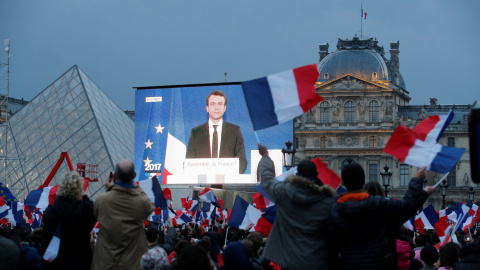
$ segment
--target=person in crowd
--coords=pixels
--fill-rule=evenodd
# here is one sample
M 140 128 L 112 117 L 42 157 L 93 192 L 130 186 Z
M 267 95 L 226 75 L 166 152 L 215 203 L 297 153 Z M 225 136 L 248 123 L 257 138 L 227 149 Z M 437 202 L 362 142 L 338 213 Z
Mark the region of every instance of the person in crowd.
M 389 240 L 393 237 L 387 234 L 393 230 L 388 230 L 392 220 L 403 223 L 419 209 L 435 188 L 429 186 L 423 189 L 423 179 L 425 179 L 425 167 L 421 168 L 410 182 L 407 192 L 402 199 L 390 200 L 380 196 L 372 196 L 362 189 L 365 183 L 365 174 L 363 169 L 357 162 L 345 166 L 341 172 L 341 177 L 347 192 L 341 194 L 331 210 L 330 237 L 330 242 L 333 253 L 332 259 L 336 269 L 397 269 L 398 263 Z
M 455 264 L 459 261 L 460 252 L 460 248 L 459 245 L 453 242 L 449 242 L 442 247 L 441 246 L 439 254 L 440 256 L 439 270 L 450 270 L 454 269 Z
M 420 253 L 422 249 L 426 244 L 426 239 L 424 234 L 420 234 L 416 236 L 414 241 L 415 245 L 415 247 L 413 251 L 414 253 L 414 259 L 419 260 L 422 264 L 422 266 L 425 266 L 425 263 L 421 260 L 420 255 Z
M 154 210 L 155 206 L 140 187 L 133 182 L 136 175 L 133 162 L 126 160 L 120 160 L 116 166 L 115 173 L 111 175 L 105 182 L 106 192 L 97 196 L 94 206 L 94 214 L 100 223 L 96 247 L 95 246 L 92 266 L 92 270 L 119 269 L 141 269 L 140 260 L 143 254 L 148 250 L 148 246 L 144 229 L 144 222 Z
M 10 239 L 16 243 L 20 249 L 20 264 L 19 269 L 31 270 L 43 269 L 42 264 L 42 259 L 38 251 L 34 248 L 29 246 L 28 242 L 26 242 L 26 237 L 22 232 L 17 230 L 10 234 Z M 44 269 L 50 269 L 49 267 Z
M 44 262 L 44 269 L 89 269 L 92 261 L 92 250 L 90 246 L 90 232 L 94 226 L 96 219 L 93 213 L 93 203 L 85 193 L 83 188 L 84 184 L 83 178 L 75 172 L 69 172 L 61 177 L 57 192 L 58 198 L 55 202 L 46 209 L 43 216 L 43 230 L 40 253 L 43 256 L 49 244 L 53 237 L 57 227 L 61 228 L 60 235 L 61 243 L 57 258 L 50 263 Z
M 385 194 L 381 186 L 378 182 L 374 181 L 369 181 L 364 185 L 364 189 L 371 195 L 378 195 L 384 197 L 385 195 Z
M 422 269 L 425 270 L 437 269 L 435 265 L 439 258 L 439 255 L 437 249 L 431 245 L 427 245 L 423 248 L 422 248 L 420 256 L 425 265 Z
M 193 269 L 198 270 L 215 270 L 214 264 L 207 253 L 204 248 L 198 245 L 189 245 L 184 248 L 178 256 L 176 260 L 172 262 L 172 270 L 189 270 Z
M 21 258 L 19 245 L 7 237 L 2 235 L 1 237 L 0 235 L 0 269 L 3 270 L 15 270 L 19 268 Z
M 289 176 L 282 182 L 276 181 L 273 161 L 269 158 L 267 148 L 259 144 L 259 150 L 262 157 L 258 165 L 257 174 L 260 179 L 262 189 L 276 202 L 277 210 L 275 221 L 263 253 L 265 258 L 284 268 L 291 269 L 328 269 L 328 249 L 326 239 L 328 221 L 330 214 L 330 209 L 334 201 L 335 192 L 331 187 L 322 183 L 318 176 L 315 164 L 309 160 L 302 160 L 297 168 L 297 174 Z
M 169 254 L 169 260 L 170 264 L 172 264 L 186 247 L 190 245 L 190 244 L 188 241 L 184 240 L 179 240 L 176 244 L 173 251 Z
M 40 253 L 41 248 L 41 244 L 43 232 L 43 227 L 38 227 L 34 229 L 30 235 L 30 246 L 36 248 L 39 252 Z
M 168 256 L 164 249 L 157 245 L 151 245 L 153 246 L 149 246 L 149 250 L 144 254 L 142 256 L 140 262 L 142 269 L 147 270 L 164 270 L 171 269 L 171 267 L 168 260 Z
M 148 244 L 148 249 L 151 249 L 155 247 L 161 247 L 158 243 L 158 237 L 159 239 L 158 232 L 154 227 L 150 227 L 146 229 L 146 236 Z
M 243 243 L 245 240 L 243 240 L 240 242 L 232 242 L 228 244 L 223 253 L 224 266 L 219 268 L 222 270 L 249 270 L 253 269 L 252 263 L 251 263 L 249 254 L 250 252 L 247 246 Z M 249 244 L 253 245 L 250 240 L 246 240 L 246 241 L 250 242 Z
M 410 238 L 410 237 L 406 228 L 402 225 L 399 229 L 399 233 L 397 238 L 396 241 L 396 251 L 398 263 L 398 269 L 401 270 L 409 270 L 410 268 L 410 258 L 412 251 L 412 249 L 414 245 Z
M 461 248 L 460 255 L 460 260 L 456 263 L 455 264 L 454 269 L 457 270 L 476 270 L 480 269 L 480 245 L 476 244 L 467 244 L 467 245 Z

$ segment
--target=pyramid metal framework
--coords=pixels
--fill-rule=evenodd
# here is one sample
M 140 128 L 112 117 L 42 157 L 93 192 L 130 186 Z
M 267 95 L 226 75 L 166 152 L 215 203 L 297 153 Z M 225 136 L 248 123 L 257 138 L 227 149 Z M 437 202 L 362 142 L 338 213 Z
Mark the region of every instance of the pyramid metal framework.
M 90 183 L 87 193 L 91 198 L 103 190 L 103 182 L 118 161 L 122 159 L 134 159 L 134 122 L 90 79 L 76 64 L 39 94 L 28 104 L 9 119 L 10 123 L 7 142 L 7 149 L 8 157 L 19 157 L 15 159 L 8 159 L 5 166 L 0 166 L 0 182 L 6 182 L 14 195 L 22 202 L 29 192 L 36 189 L 44 182 L 63 152 L 68 153 L 74 166 L 77 162 L 98 165 L 98 175 L 99 181 Z M 67 164 L 64 162 L 49 186 L 58 185 L 61 175 L 69 171 Z M 5 149 L 5 127 L 3 127 L 0 142 L 0 151 L 3 155 Z

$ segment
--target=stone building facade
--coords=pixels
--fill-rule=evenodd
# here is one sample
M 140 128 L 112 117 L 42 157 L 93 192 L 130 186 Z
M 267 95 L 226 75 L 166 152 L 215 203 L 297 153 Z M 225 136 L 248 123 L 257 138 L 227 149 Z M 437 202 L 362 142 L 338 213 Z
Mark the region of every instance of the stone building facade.
M 366 181 L 377 181 L 382 184 L 381 173 L 387 165 L 392 175 L 388 197 L 402 197 L 410 180 L 418 169 L 402 162 L 382 151 L 396 127 L 402 125 L 412 128 L 430 115 L 445 114 L 450 110 L 454 110 L 455 116 L 439 143 L 450 146 L 467 148 L 456 168 L 447 177 L 449 186 L 446 199 L 451 205 L 457 201 L 466 201 L 468 187 L 473 186 L 473 181 L 464 182 L 470 173 L 469 164 L 467 115 L 471 110 L 471 105 L 439 105 L 434 97 L 428 105 L 410 105 L 410 97 L 399 69 L 399 41 L 390 43 L 390 59 L 386 59 L 384 49 L 378 45 L 378 41 L 371 38 L 364 40 L 355 37 L 351 40 L 338 40 L 336 51 L 330 53 L 328 43 L 319 45 L 320 62 L 318 66 L 320 75 L 316 84 L 316 92 L 325 98 L 315 107 L 294 121 L 294 135 L 297 163 L 304 158 L 321 157 L 338 175 L 344 165 L 352 162 L 359 163 L 365 169 Z M 442 208 L 442 198 L 439 191 L 425 204 L 433 204 L 436 209 Z M 428 185 L 433 184 L 434 179 L 439 179 L 444 175 L 437 175 L 433 172 L 428 172 Z

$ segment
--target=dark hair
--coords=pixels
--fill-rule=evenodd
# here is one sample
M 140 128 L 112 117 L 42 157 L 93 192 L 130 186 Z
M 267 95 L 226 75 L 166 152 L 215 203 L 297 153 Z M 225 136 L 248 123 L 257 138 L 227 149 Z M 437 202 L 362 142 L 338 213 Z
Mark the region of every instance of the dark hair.
M 131 163 L 130 166 L 120 167 L 118 163 L 116 166 L 115 173 L 118 180 L 125 183 L 131 182 L 135 177 L 135 170 L 134 165 L 135 164 Z
M 262 246 L 263 242 L 263 237 L 259 232 L 253 231 L 255 232 L 251 232 L 247 237 L 248 240 L 252 241 L 254 245 L 253 248 L 255 253 L 257 253 L 260 247 Z
M 468 244 L 464 246 L 463 246 L 460 252 L 460 258 L 463 258 L 470 255 L 474 255 L 479 258 L 480 254 L 480 246 L 477 244 Z
M 210 270 L 214 269 L 210 259 L 206 251 L 201 247 L 197 245 L 190 245 L 186 247 L 172 264 L 172 270 L 188 270 L 192 269 L 203 270 Z
M 459 261 L 460 249 L 459 245 L 455 243 L 451 242 L 447 243 L 447 244 L 440 248 L 440 266 L 448 266 L 452 268 L 454 267 L 455 263 Z
M 385 196 L 384 191 L 383 191 L 381 186 L 378 182 L 374 181 L 369 181 L 364 185 L 364 189 L 371 195 L 379 195 L 383 197 Z
M 438 261 L 439 257 L 439 256 L 438 252 L 436 248 L 430 245 L 427 245 L 421 249 L 420 256 L 421 260 L 427 265 L 432 265 Z
M 424 247 L 426 244 L 426 240 L 423 234 L 421 234 L 417 236 L 416 235 L 415 242 L 416 247 Z
M 175 245 L 174 250 L 177 257 L 181 254 L 184 249 L 190 245 L 191 244 L 187 241 L 182 239 L 183 240 L 179 240 Z
M 350 191 L 362 189 L 365 183 L 365 174 L 363 169 L 362 166 L 357 163 L 352 163 L 347 165 L 342 169 L 341 173 L 341 177 L 343 181 L 343 183 L 349 192 Z
M 151 243 L 152 243 L 158 240 L 158 232 L 155 228 L 151 227 L 150 227 L 146 229 L 146 237 L 148 242 Z
M 227 98 L 225 94 L 220 90 L 215 90 L 209 94 L 206 99 L 206 104 L 208 107 L 209 97 L 213 95 L 220 96 L 224 97 L 225 101 L 225 107 L 227 104 Z

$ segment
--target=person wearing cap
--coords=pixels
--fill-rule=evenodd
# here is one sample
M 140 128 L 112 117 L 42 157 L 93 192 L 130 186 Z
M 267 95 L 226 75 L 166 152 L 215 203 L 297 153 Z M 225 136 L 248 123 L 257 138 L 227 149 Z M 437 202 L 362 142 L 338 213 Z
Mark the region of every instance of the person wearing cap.
M 263 254 L 265 258 L 286 269 L 328 269 L 328 249 L 326 241 L 327 227 L 330 209 L 334 202 L 335 191 L 329 185 L 324 185 L 318 175 L 315 164 L 309 160 L 303 160 L 297 167 L 297 174 L 288 176 L 283 182 L 276 181 L 273 161 L 269 158 L 267 148 L 259 144 L 259 150 L 262 157 L 258 165 L 257 174 L 260 179 L 262 189 L 270 196 L 277 206 L 277 212 L 273 227 L 267 241 Z
M 423 179 L 425 179 L 425 167 L 421 168 L 410 182 L 404 197 L 399 199 L 389 199 L 382 196 L 371 195 L 363 188 L 365 184 L 365 173 L 360 164 L 354 163 L 345 166 L 341 172 L 342 182 L 348 191 L 341 194 L 331 210 L 331 218 L 329 226 L 330 231 L 329 237 L 332 253 L 339 255 L 332 258 L 332 269 L 398 269 L 395 244 L 392 246 L 388 240 L 393 238 L 391 233 L 397 233 L 388 228 L 394 225 L 399 226 L 415 215 L 416 211 L 420 208 L 435 188 L 431 186 L 423 187 Z

